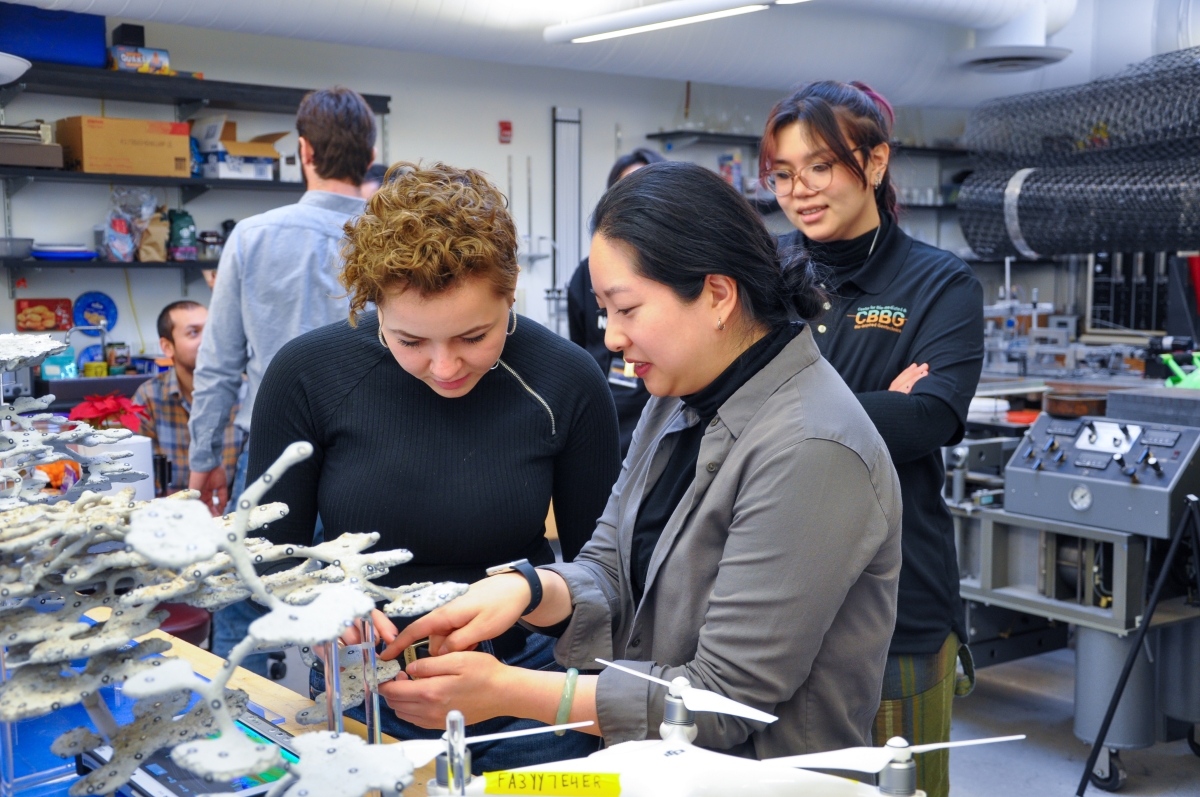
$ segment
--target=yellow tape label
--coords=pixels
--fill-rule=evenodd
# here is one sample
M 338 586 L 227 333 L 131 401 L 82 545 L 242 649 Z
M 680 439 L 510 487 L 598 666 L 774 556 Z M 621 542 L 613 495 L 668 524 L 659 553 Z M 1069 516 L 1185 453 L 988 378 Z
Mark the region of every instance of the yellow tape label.
M 621 791 L 618 773 L 590 773 L 535 771 L 521 772 L 499 771 L 485 773 L 486 782 L 485 793 L 497 795 L 544 795 L 558 797 L 619 797 Z

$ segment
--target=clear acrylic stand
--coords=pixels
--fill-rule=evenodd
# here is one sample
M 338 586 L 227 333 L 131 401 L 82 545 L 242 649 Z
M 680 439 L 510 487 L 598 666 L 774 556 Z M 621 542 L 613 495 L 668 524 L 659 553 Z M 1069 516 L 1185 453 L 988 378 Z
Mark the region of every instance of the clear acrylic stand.
M 65 710 L 57 713 L 57 718 L 66 722 L 46 723 L 47 718 L 38 718 L 12 723 L 0 722 L 0 797 L 14 797 L 47 783 L 76 775 L 74 760 L 59 759 L 49 751 L 49 743 L 61 732 L 80 723 L 72 719 L 76 712 Z M 7 682 L 9 675 L 6 648 L 0 647 L 0 683 Z M 58 723 L 65 727 L 57 728 Z

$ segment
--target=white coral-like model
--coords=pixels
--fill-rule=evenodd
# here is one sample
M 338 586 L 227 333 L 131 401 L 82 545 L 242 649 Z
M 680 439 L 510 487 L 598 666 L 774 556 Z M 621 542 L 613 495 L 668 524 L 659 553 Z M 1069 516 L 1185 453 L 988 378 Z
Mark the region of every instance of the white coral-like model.
M 234 721 L 248 703 L 246 694 L 226 687 L 236 667 L 248 654 L 298 645 L 305 650 L 335 640 L 381 602 L 390 616 L 412 616 L 430 611 L 466 591 L 463 584 L 418 584 L 392 589 L 371 582 L 412 558 L 406 550 L 363 553 L 380 539 L 377 533 L 349 534 L 315 546 L 276 545 L 248 534 L 287 514 L 283 504 L 257 505 L 269 488 L 292 465 L 311 455 L 309 443 L 294 443 L 239 499 L 234 513 L 214 520 L 192 491 L 149 502 L 134 502 L 132 487 L 105 496 L 89 488 L 142 478 L 108 457 L 84 458 L 65 448 L 68 442 L 90 445 L 128 436 L 123 430 L 93 430 L 85 424 L 68 424 L 64 432 L 45 434 L 33 425 L 52 416 L 20 414 L 44 410 L 53 397 L 0 405 L 0 416 L 16 429 L 0 434 L 0 476 L 9 486 L 0 490 L 0 639 L 12 676 L 0 685 L 0 722 L 16 722 L 82 703 L 100 733 L 80 727 L 59 737 L 52 750 L 70 757 L 105 744 L 114 750 L 110 764 L 74 783 L 71 795 L 109 794 L 123 785 L 145 757 L 168 745 L 176 763 L 211 781 L 227 780 L 287 764 L 274 746 L 257 743 L 239 731 Z M 211 682 L 198 677 L 185 661 L 160 657 L 170 644 L 153 638 L 131 648 L 129 641 L 158 627 L 168 614 L 157 605 L 168 600 L 215 610 L 250 597 L 268 608 Z M 312 794 L 361 795 L 375 788 L 394 795 L 411 781 L 412 764 L 401 755 L 366 746 L 350 735 L 316 734 L 297 743 L 337 752 L 339 764 L 355 761 L 361 777 L 339 777 L 335 793 L 318 784 Z M 23 475 L 35 464 L 70 456 L 89 471 L 82 487 L 55 503 L 28 487 Z M 0 371 L 35 363 L 63 345 L 26 336 L 0 336 Z M 118 726 L 101 698 L 100 689 L 118 684 L 136 701 L 133 724 Z M 292 765 L 287 794 L 294 796 L 325 777 L 318 766 Z M 293 559 L 300 564 L 260 579 L 254 565 Z M 369 686 L 396 675 L 396 662 L 378 662 Z M 343 710 L 363 700 L 362 681 L 342 698 Z M 84 614 L 109 607 L 109 617 L 93 623 Z M 362 662 L 349 647 L 346 663 L 363 674 Z M 82 671 L 71 669 L 71 660 L 88 659 Z

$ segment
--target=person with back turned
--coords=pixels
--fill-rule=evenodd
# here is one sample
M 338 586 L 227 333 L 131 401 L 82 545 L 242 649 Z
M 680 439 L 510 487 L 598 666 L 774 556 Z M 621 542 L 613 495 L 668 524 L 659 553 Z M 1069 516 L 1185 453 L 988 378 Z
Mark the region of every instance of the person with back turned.
M 249 446 L 243 444 L 232 489 L 220 460 L 225 429 L 245 371 L 248 392 L 235 423 L 249 438 L 256 393 L 273 356 L 290 340 L 308 331 L 344 319 L 350 304 L 338 282 L 343 224 L 364 211 L 359 187 L 374 157 L 375 121 L 368 104 L 358 93 L 343 87 L 311 92 L 302 100 L 297 116 L 300 158 L 308 189 L 298 202 L 240 221 L 230 234 L 219 264 L 207 329 L 199 353 L 190 423 L 190 487 L 197 490 L 214 515 L 221 513 L 229 497 L 236 498 L 244 485 Z M 223 656 L 244 636 L 247 626 L 258 614 L 247 601 L 226 608 L 214 614 L 214 652 Z M 265 675 L 266 655 L 250 656 L 242 666 Z

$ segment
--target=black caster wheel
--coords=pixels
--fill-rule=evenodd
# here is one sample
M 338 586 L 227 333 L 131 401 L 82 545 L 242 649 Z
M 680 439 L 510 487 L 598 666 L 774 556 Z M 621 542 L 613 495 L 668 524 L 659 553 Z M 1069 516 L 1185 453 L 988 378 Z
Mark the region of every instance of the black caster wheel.
M 281 661 L 272 661 L 269 666 L 268 670 L 269 678 L 274 681 L 279 681 L 286 677 L 287 671 L 287 666 L 285 662 Z
M 1109 753 L 1108 777 L 1100 777 L 1094 770 L 1090 777 L 1091 783 L 1101 790 L 1112 792 L 1120 790 L 1125 784 L 1127 780 L 1127 771 L 1117 752 L 1113 751 Z
M 1196 756 L 1200 756 L 1200 725 L 1194 725 L 1187 737 L 1187 742 L 1190 749 Z

